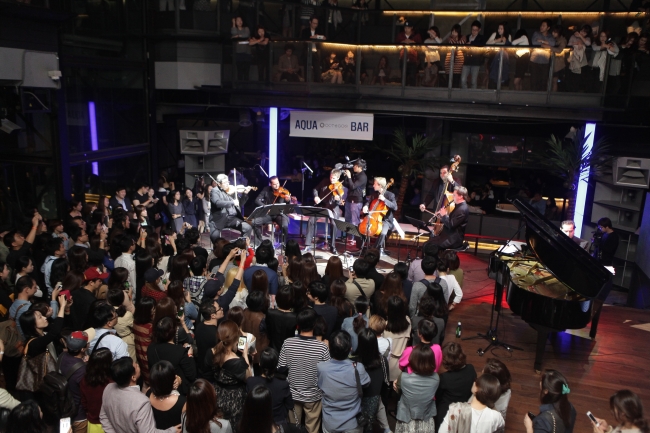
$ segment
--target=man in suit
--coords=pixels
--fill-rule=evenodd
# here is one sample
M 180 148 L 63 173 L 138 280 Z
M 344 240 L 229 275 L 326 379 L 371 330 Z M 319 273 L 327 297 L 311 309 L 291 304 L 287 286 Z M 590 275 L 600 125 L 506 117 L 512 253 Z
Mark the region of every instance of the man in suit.
M 300 39 L 313 42 L 318 41 L 324 41 L 327 39 L 319 28 L 319 21 L 317 17 L 311 16 L 309 23 L 309 27 L 302 30 Z M 311 43 L 308 46 L 312 53 L 312 60 L 311 62 L 313 70 L 313 80 L 316 82 L 320 82 L 321 76 L 321 60 L 319 44 Z
M 345 221 L 354 225 L 358 226 L 360 221 L 360 212 L 362 208 L 366 192 L 367 176 L 365 172 L 367 167 L 366 160 L 359 159 L 354 162 L 352 169 L 352 173 L 347 168 L 342 172 L 344 173 L 343 184 L 348 190 L 345 205 Z M 354 236 L 348 235 L 347 242 L 353 245 L 357 244 Z
M 453 196 L 455 205 L 454 211 L 448 213 L 446 207 L 441 207 L 438 213 L 441 217 L 440 221 L 444 226 L 443 230 L 440 235 L 434 237 L 429 241 L 439 246 L 440 249 L 455 249 L 461 247 L 464 240 L 465 228 L 467 224 L 469 215 L 469 207 L 466 202 L 468 197 L 466 187 L 458 186 L 454 188 Z
M 127 211 L 132 211 L 133 209 L 130 199 L 126 195 L 126 188 L 123 186 L 118 186 L 115 192 L 115 196 L 110 198 L 109 203 L 112 210 L 114 210 L 120 207 Z
M 440 168 L 440 176 L 438 179 L 434 180 L 431 188 L 426 195 L 422 204 L 420 204 L 420 209 L 423 213 L 427 208 L 435 212 L 439 207 L 439 200 L 443 192 L 445 181 L 448 181 L 446 192 L 453 192 L 455 187 L 461 186 L 460 182 L 454 179 L 447 165 L 445 165 Z M 430 214 L 426 220 L 430 220 Z
M 279 178 L 276 176 L 272 176 L 269 180 L 269 186 L 263 188 L 259 195 L 256 197 L 255 202 L 256 207 L 274 204 L 286 204 L 291 202 L 291 195 L 282 195 L 277 192 L 281 189 Z M 255 232 L 255 235 L 261 243 L 262 239 L 262 235 L 260 227 L 273 221 L 281 227 L 282 235 L 282 242 L 285 243 L 287 239 L 289 221 L 289 217 L 283 214 L 272 217 L 268 215 L 254 219 L 252 224 Z M 280 195 L 276 197 L 276 192 Z
M 391 192 L 386 190 L 387 183 L 385 178 L 381 177 L 375 177 L 373 185 L 374 192 L 366 197 L 367 204 L 363 208 L 362 212 L 367 214 L 369 210 L 369 207 L 373 200 L 377 199 L 385 204 L 388 209 L 387 213 L 383 218 L 383 223 L 381 233 L 378 237 L 374 247 L 375 248 L 379 249 L 381 255 L 385 255 L 384 250 L 385 239 L 387 234 L 393 227 L 393 214 L 397 209 L 397 205 L 395 195 Z M 372 214 L 373 217 L 378 214 Z
M 224 174 L 219 174 L 215 180 L 216 186 L 212 189 L 210 197 L 211 207 L 210 230 L 211 230 L 210 237 L 213 242 L 221 236 L 221 231 L 225 228 L 233 228 L 241 232 L 243 237 L 248 237 L 252 230 L 251 225 L 244 221 L 240 208 L 247 200 L 250 187 L 247 187 L 242 195 L 241 200 L 228 194 L 229 183 L 228 176 Z
M 140 376 L 140 369 L 138 363 L 133 361 L 130 357 L 122 357 L 111 364 L 111 376 L 115 382 L 108 385 L 104 390 L 100 415 L 101 426 L 106 433 L 137 433 L 141 432 L 154 433 L 175 433 L 180 430 L 180 425 L 163 430 L 157 429 L 149 397 L 140 392 L 137 382 Z

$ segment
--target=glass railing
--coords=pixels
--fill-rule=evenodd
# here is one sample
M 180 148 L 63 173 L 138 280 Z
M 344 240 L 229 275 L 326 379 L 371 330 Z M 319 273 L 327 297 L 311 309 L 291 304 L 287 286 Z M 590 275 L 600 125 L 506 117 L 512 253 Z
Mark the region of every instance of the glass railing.
M 564 106 L 605 106 L 624 107 L 627 103 L 634 76 L 621 76 L 621 68 L 609 54 L 600 62 L 591 62 L 597 66 L 574 67 L 570 48 L 559 53 L 533 46 L 494 46 L 478 47 L 463 45 L 355 45 L 318 41 L 272 41 L 265 45 L 251 46 L 247 40 L 234 40 L 232 48 L 233 52 L 230 75 L 224 70 L 224 81 L 231 79 L 235 89 L 281 88 L 285 91 L 320 93 L 353 92 L 361 94 L 380 94 L 386 96 L 404 96 L 415 99 L 437 99 L 470 100 L 478 102 L 521 103 L 521 94 L 525 93 L 529 105 Z

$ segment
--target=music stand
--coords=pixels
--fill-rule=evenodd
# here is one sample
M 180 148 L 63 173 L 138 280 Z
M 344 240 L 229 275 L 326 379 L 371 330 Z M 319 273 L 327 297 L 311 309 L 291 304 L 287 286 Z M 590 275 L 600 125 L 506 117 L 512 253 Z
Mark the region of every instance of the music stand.
M 359 231 L 357 226 L 353 224 L 346 222 L 342 220 L 334 219 L 334 223 L 339 230 L 347 235 L 350 234 L 356 236 L 363 237 Z M 344 247 L 344 255 L 348 254 L 347 251 L 347 241 Z
M 285 203 L 281 203 L 279 204 L 271 204 L 259 207 L 254 210 L 249 216 L 246 220 L 252 224 L 254 219 L 264 217 L 269 215 L 272 219 L 277 216 L 291 213 L 296 205 Z M 275 225 L 272 223 L 272 242 L 274 242 Z M 283 245 L 281 242 L 281 249 L 283 253 Z M 275 243 L 274 246 L 275 249 Z
M 418 253 L 419 251 L 420 236 L 421 236 L 425 233 L 420 233 L 420 231 L 424 231 L 429 233 L 431 237 L 433 237 L 433 233 L 426 223 L 421 220 L 406 216 L 405 217 L 408 221 L 417 228 L 418 232 L 416 239 L 416 260 L 419 259 Z M 410 248 L 409 250 L 409 257 L 410 255 Z
M 333 213 L 330 209 L 326 208 L 311 206 L 299 206 L 298 208 L 303 215 L 312 218 L 325 218 L 325 243 L 327 243 L 327 239 L 329 232 L 329 223 L 332 219 L 336 219 Z M 305 244 L 313 244 L 316 248 L 316 243 L 309 239 L 306 239 Z M 332 235 L 332 245 L 335 241 L 334 238 L 335 232 Z M 315 222 L 314 231 L 314 237 L 315 239 L 316 228 L 316 224 Z

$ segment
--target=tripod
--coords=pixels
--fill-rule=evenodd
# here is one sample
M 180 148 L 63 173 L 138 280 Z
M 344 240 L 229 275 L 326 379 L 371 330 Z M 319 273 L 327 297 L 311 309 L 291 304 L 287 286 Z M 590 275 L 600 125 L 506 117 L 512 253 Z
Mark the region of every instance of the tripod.
M 477 355 L 482 356 L 492 348 L 504 347 L 509 352 L 515 350 L 519 350 L 523 351 L 523 349 L 499 340 L 498 335 L 498 328 L 501 315 L 502 306 L 503 288 L 508 285 L 510 280 L 509 275 L 509 270 L 505 261 L 495 259 L 496 257 L 503 248 L 502 246 L 494 252 L 494 260 L 497 260 L 496 264 L 495 288 L 494 290 L 491 314 L 490 323 L 487 333 L 479 333 L 473 337 L 464 338 L 463 340 L 486 339 L 490 344 L 484 349 L 478 348 Z M 523 226 L 522 224 L 511 238 L 504 246 L 507 245 L 518 235 Z M 496 322 L 494 319 L 496 310 Z

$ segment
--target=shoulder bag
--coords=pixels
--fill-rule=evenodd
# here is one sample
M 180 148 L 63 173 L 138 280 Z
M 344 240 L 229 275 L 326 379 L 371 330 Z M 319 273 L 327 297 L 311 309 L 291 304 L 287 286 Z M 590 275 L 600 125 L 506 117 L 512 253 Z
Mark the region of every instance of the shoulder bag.
M 36 338 L 33 338 L 26 344 L 20 364 L 18 372 L 18 377 L 16 389 L 20 391 L 35 392 L 39 389 L 47 373 L 57 370 L 55 360 L 50 351 L 51 344 L 43 353 L 31 358 L 27 356 L 29 344 Z

